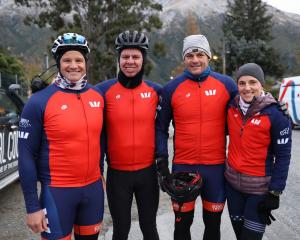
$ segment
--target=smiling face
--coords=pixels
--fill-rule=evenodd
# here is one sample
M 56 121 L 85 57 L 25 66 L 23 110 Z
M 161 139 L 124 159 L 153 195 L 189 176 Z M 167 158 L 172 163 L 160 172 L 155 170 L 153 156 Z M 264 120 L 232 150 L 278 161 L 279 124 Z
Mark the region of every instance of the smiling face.
M 137 49 L 123 49 L 120 55 L 120 68 L 123 73 L 128 77 L 134 77 L 138 73 L 141 71 L 143 62 L 143 56 L 141 51 Z
M 241 97 L 244 101 L 248 103 L 252 102 L 253 98 L 256 97 L 260 96 L 263 90 L 263 88 L 260 82 L 255 78 L 251 76 L 243 76 L 239 78 L 238 83 L 238 90 Z
M 185 55 L 184 60 L 185 67 L 186 67 L 188 71 L 194 75 L 200 75 L 208 66 L 210 58 L 203 52 L 202 51 L 198 51 L 196 52 L 191 52 Z
M 86 73 L 86 63 L 85 59 L 81 53 L 80 52 L 71 50 L 64 53 L 60 60 L 60 71 L 63 76 L 70 81 L 73 82 L 79 81 Z

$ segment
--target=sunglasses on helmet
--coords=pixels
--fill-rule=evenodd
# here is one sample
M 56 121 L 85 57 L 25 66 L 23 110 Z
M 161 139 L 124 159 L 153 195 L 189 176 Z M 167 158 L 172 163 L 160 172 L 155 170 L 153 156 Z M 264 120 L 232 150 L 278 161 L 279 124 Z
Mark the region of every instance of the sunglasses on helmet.
M 62 39 L 65 44 L 84 44 L 86 41 L 85 37 L 82 36 L 77 34 L 72 35 L 68 34 L 63 34 Z

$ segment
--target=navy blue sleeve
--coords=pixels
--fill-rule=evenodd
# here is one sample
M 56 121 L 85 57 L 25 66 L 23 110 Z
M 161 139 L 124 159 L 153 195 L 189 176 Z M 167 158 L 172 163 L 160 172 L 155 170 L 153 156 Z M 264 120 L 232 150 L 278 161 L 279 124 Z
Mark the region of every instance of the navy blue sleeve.
M 230 100 L 234 99 L 234 97 L 238 94 L 238 90 L 237 85 L 234 80 L 230 77 L 226 75 L 222 75 L 222 74 L 216 72 L 212 72 L 211 75 L 212 76 L 222 82 L 227 90 L 230 96 Z
M 100 86 L 101 83 L 94 86 L 94 88 L 95 90 L 100 93 L 104 100 L 103 117 L 103 123 L 100 138 L 100 149 L 101 153 L 100 158 L 100 166 L 101 176 L 103 176 L 104 170 L 104 158 L 106 151 L 106 146 L 107 144 L 105 130 L 105 105 L 106 107 L 105 101 L 105 97 L 103 92 Z
M 105 102 L 104 106 L 103 119 L 103 125 L 101 135 L 101 157 L 100 162 L 101 174 L 103 177 L 104 165 L 104 160 L 105 158 L 108 163 L 109 161 L 107 151 L 107 142 L 106 123 L 105 117 L 106 115 L 106 100 L 105 95 L 107 91 L 108 91 L 110 87 L 117 83 L 117 80 L 115 79 L 111 79 L 102 82 L 96 85 L 95 87 L 101 91 L 104 98 L 104 102 Z
M 149 86 L 153 88 L 157 93 L 159 96 L 162 89 L 162 86 L 161 85 L 148 80 L 143 81 Z
M 159 103 L 157 109 L 157 114 L 155 127 L 156 131 L 156 157 L 164 157 L 168 159 L 168 147 L 169 129 L 169 125 L 172 118 L 171 102 L 170 95 L 167 90 L 165 86 L 161 92 L 159 98 Z
M 37 95 L 33 95 L 24 108 L 21 115 L 21 119 L 19 125 L 19 138 L 18 142 L 19 156 L 19 172 L 21 185 L 24 196 L 27 213 L 32 213 L 40 210 L 41 208 L 38 198 L 37 185 L 37 161 L 39 152 L 40 144 L 42 136 L 43 124 L 43 112 L 41 106 L 42 105 L 38 103 L 38 99 Z
M 104 120 L 103 125 L 100 138 L 101 144 L 101 155 L 100 164 L 101 174 L 103 177 L 104 167 L 104 157 L 106 156 L 107 150 L 107 143 L 106 126 L 105 122 Z
M 95 85 L 96 89 L 99 89 L 102 93 L 104 97 L 107 91 L 108 91 L 110 87 L 117 83 L 117 80 L 115 79 L 110 79 L 99 83 Z
M 229 101 L 228 102 L 226 107 L 227 111 L 226 112 L 228 111 L 230 103 L 232 103 L 235 97 L 238 93 L 238 90 L 237 85 L 234 80 L 230 77 L 226 75 L 222 75 L 222 74 L 216 72 L 212 72 L 211 75 L 215 78 L 222 82 L 224 85 L 230 97 Z M 228 128 L 227 123 L 226 121 L 225 130 L 225 134 L 228 135 Z
M 235 97 L 238 93 L 238 91 L 237 84 L 232 80 L 234 79 L 229 78 L 227 88 L 230 93 L 230 98 L 231 100 L 235 98 Z
M 289 119 L 280 111 L 275 106 L 272 111 L 271 120 L 272 125 L 271 128 L 271 141 L 273 152 L 275 159 L 272 173 L 271 182 L 269 186 L 269 190 L 274 190 L 281 191 L 285 189 L 286 183 L 290 163 L 291 155 L 291 147 L 292 143 L 291 134 L 291 128 Z

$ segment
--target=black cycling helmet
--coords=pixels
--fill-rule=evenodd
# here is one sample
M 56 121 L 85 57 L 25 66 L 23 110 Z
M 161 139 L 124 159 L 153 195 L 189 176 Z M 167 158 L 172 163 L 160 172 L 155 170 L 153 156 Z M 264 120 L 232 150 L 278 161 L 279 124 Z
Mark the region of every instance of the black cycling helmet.
M 87 57 L 90 51 L 87 41 L 85 37 L 76 33 L 64 33 L 64 34 L 58 37 L 54 42 L 51 51 L 58 65 L 60 60 L 61 56 L 67 51 L 73 50 L 81 52 L 85 59 L 87 60 Z
M 164 186 L 166 191 L 171 197 L 171 199 L 179 203 L 182 203 L 194 201 L 200 194 L 203 183 L 200 174 L 197 172 L 176 172 L 171 174 L 169 178 L 165 180 Z
M 135 30 L 133 31 L 126 30 L 126 31 L 119 34 L 115 41 L 115 46 L 116 50 L 120 52 L 122 50 L 126 48 L 137 48 L 143 51 L 146 51 L 149 47 L 149 42 L 147 36 L 144 34 Z

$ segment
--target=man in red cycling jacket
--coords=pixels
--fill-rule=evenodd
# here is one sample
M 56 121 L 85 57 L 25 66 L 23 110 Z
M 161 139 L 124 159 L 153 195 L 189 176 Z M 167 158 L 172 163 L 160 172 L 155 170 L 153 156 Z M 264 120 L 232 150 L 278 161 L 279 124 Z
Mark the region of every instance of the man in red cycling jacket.
M 220 240 L 220 229 L 221 215 L 224 207 L 225 199 L 224 170 L 224 164 L 226 156 L 226 109 L 228 102 L 237 94 L 237 87 L 233 80 L 229 77 L 212 71 L 209 65 L 211 54 L 209 44 L 205 36 L 201 35 L 190 35 L 183 40 L 183 52 L 182 52 L 184 63 L 186 68 L 182 74 L 166 84 L 161 93 L 158 109 L 156 129 L 156 158 L 159 175 L 166 179 L 169 177 L 168 160 L 168 148 L 169 126 L 171 119 L 174 129 L 174 136 L 173 140 L 174 148 L 174 155 L 172 168 L 173 172 L 183 171 L 194 172 L 199 172 L 203 179 L 203 189 L 201 193 L 203 212 L 203 219 L 205 226 L 203 240 Z M 174 240 L 184 240 L 191 240 L 190 227 L 193 221 L 195 201 L 184 203 L 182 207 L 174 199 L 172 202 L 175 215 L 175 223 Z
M 104 193 L 101 178 L 102 167 L 100 168 L 101 145 L 100 141 L 103 119 L 104 100 L 100 91 L 87 83 L 86 64 L 89 49 L 86 38 L 76 33 L 65 33 L 57 38 L 54 42 L 52 50 L 59 72 L 53 84 L 32 95 L 22 112 L 19 131 L 19 167 L 20 179 L 25 201 L 27 213 L 27 224 L 34 233 L 41 232 L 42 239 L 57 239 L 70 240 L 73 229 L 76 240 L 98 240 L 104 209 Z M 37 181 L 41 182 L 41 194 L 38 198 Z
M 155 142 L 155 122 L 156 108 L 158 103 L 160 87 L 156 84 L 143 79 L 144 68 L 148 46 L 148 39 L 144 34 L 137 31 L 125 31 L 116 38 L 115 44 L 118 55 L 118 61 L 120 70 L 116 79 L 108 80 L 98 85 L 104 95 L 106 103 L 105 108 L 105 119 L 107 146 L 105 153 L 108 164 L 107 181 L 107 191 L 108 203 L 113 222 L 113 240 L 127 240 L 131 222 L 131 208 L 133 196 L 135 197 L 138 209 L 140 227 L 143 234 L 144 240 L 155 240 L 159 239 L 156 226 L 156 215 L 158 207 L 159 197 L 159 189 L 154 162 Z

